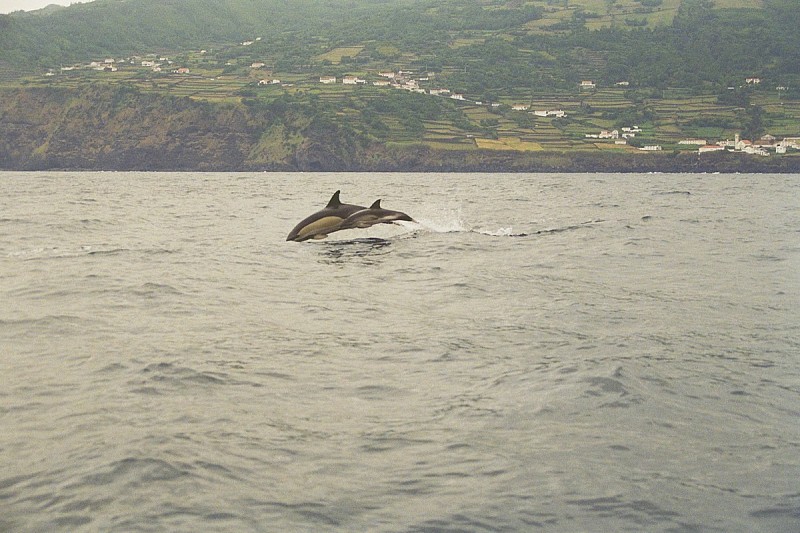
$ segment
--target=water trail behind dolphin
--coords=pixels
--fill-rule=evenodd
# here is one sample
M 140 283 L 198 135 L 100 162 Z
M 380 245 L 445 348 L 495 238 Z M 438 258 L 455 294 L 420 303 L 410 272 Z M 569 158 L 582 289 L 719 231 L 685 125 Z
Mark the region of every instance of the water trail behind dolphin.
M 433 215 L 416 217 L 414 222 L 402 222 L 398 224 L 412 231 L 436 233 L 471 233 L 494 237 L 524 237 L 557 233 L 584 228 L 602 222 L 602 220 L 594 220 L 558 227 L 548 228 L 530 231 L 517 231 L 511 226 L 503 227 L 493 230 L 473 227 L 465 221 L 460 208 L 449 209 L 443 208 Z
M 501 227 L 494 231 L 481 229 L 473 227 L 465 221 L 460 208 L 442 208 L 434 214 L 426 216 L 415 217 L 415 223 L 402 223 L 403 226 L 413 230 L 435 233 L 471 233 L 496 237 L 511 237 L 526 236 L 526 233 L 515 232 L 512 227 Z

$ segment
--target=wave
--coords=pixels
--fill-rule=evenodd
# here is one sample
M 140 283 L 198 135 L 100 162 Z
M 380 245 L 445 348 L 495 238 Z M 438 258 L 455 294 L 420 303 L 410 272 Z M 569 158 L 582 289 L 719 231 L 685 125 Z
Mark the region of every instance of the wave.
M 84 245 L 79 247 L 70 249 L 65 249 L 54 246 L 50 247 L 42 247 L 13 250 L 6 252 L 5 256 L 9 258 L 14 258 L 26 261 L 34 261 L 77 258 L 87 256 L 112 256 L 130 253 L 139 253 L 150 255 L 175 253 L 176 250 L 158 248 L 150 249 L 141 249 L 139 250 L 127 248 L 98 247 L 91 245 Z

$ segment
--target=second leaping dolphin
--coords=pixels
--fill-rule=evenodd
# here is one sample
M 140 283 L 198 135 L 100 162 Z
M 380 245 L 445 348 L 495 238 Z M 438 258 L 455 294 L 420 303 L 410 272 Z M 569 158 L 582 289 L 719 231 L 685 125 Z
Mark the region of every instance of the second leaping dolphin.
M 325 208 L 305 218 L 292 229 L 286 240 L 300 242 L 310 239 L 324 239 L 329 233 L 340 230 L 342 224 L 350 215 L 367 209 L 366 207 L 352 204 L 342 204 L 339 198 L 340 192 L 338 189 L 333 195 Z
M 407 214 L 402 212 L 385 209 L 380 206 L 381 199 L 378 199 L 368 208 L 357 211 L 349 215 L 341 224 L 339 229 L 367 228 L 377 224 L 387 224 L 399 221 L 404 221 L 413 222 L 413 219 Z

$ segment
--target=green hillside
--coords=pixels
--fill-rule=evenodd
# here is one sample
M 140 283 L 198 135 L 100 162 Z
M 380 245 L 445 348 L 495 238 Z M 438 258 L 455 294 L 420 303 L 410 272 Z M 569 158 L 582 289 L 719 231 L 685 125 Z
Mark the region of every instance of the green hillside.
M 219 48 L 258 37 L 263 38 L 247 53 L 268 57 L 271 65 L 298 72 L 325 61 L 323 52 L 340 47 L 359 47 L 347 60 L 359 66 L 379 68 L 387 63 L 452 72 L 452 78 L 470 88 L 566 86 L 585 75 L 610 81 L 635 80 L 643 85 L 684 86 L 707 82 L 724 84 L 748 75 L 769 76 L 785 85 L 796 80 L 798 52 L 794 37 L 800 16 L 793 0 L 716 0 L 392 0 L 187 0 L 100 0 L 67 8 L 0 16 L 0 47 L 4 63 L 24 68 L 52 68 L 96 58 Z
M 448 153 L 480 153 L 489 158 L 512 152 L 532 157 L 546 153 L 640 155 L 639 147 L 657 145 L 666 153 L 696 152 L 697 145 L 680 144 L 688 138 L 714 142 L 735 137 L 800 137 L 800 50 L 794 40 L 800 17 L 793 0 L 380 0 L 303 0 L 289 3 L 277 0 L 97 0 L 91 3 L 0 17 L 0 91 L 4 100 L 0 142 L 19 134 L 29 143 L 14 153 L 15 166 L 29 160 L 55 166 L 67 139 L 51 145 L 49 138 L 80 123 L 78 109 L 64 115 L 56 102 L 82 102 L 84 112 L 107 92 L 139 95 L 122 101 L 170 116 L 169 108 L 198 104 L 204 113 L 178 114 L 195 122 L 176 131 L 209 131 L 235 108 L 249 128 L 248 141 L 236 145 L 248 154 L 231 158 L 213 155 L 235 166 L 289 168 L 309 156 L 309 145 L 349 168 L 373 150 L 403 158 L 397 150 L 432 150 L 445 159 Z M 24 101 L 35 92 L 42 105 L 52 105 L 61 126 L 42 125 L 40 141 L 12 125 L 26 122 Z M 626 141 L 602 137 L 600 132 L 636 128 Z M 104 125 L 107 144 L 125 135 L 125 128 Z M 208 159 L 212 154 L 195 141 L 193 146 Z M 386 71 L 395 74 L 394 87 L 387 86 Z M 335 84 L 320 83 L 322 76 L 336 76 Z M 337 142 L 317 133 L 321 131 L 335 132 Z

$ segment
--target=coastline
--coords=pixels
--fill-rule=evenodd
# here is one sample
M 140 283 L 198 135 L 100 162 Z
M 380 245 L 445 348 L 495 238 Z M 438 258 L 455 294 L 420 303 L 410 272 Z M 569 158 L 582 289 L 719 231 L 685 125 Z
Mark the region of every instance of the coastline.
M 547 172 L 570 173 L 752 173 L 757 174 L 800 173 L 800 155 L 762 157 L 736 153 L 715 153 L 711 154 L 681 153 L 613 154 L 584 151 L 572 153 L 546 151 L 531 153 L 487 150 L 453 151 L 434 150 L 423 146 L 408 148 L 373 146 L 352 158 L 344 158 L 324 153 L 304 152 L 295 154 L 290 161 L 256 164 L 200 158 L 138 159 L 129 154 L 119 153 L 100 159 L 88 158 L 83 161 L 70 157 L 70 164 L 64 164 L 55 153 L 46 158 L 32 157 L 12 162 L 0 160 L 0 171 L 121 171 L 202 172 L 434 172 L 459 173 L 536 173 Z

